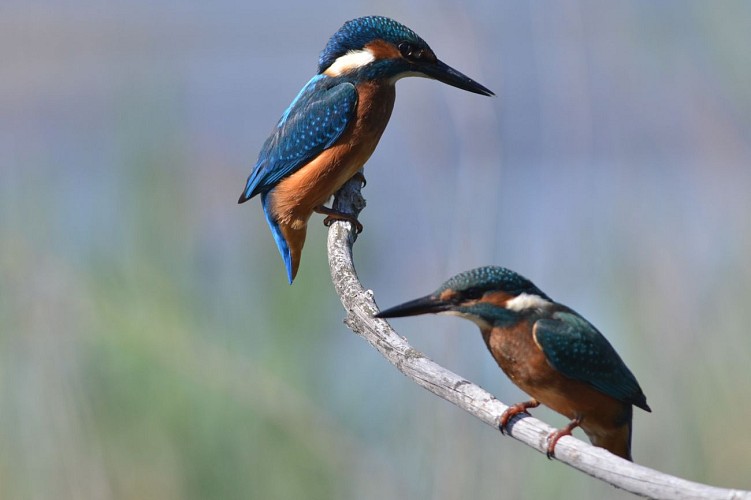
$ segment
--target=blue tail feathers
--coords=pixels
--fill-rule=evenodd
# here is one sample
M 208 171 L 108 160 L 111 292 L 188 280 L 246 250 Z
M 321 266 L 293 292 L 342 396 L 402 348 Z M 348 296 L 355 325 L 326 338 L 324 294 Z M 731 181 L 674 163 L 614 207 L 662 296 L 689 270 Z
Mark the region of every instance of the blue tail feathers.
M 248 178 L 244 189 L 238 200 L 238 204 L 244 203 L 250 199 L 257 194 L 255 191 L 258 184 L 260 180 L 260 176 L 258 175 L 259 169 L 255 168 Z
M 262 204 L 265 216 L 268 224 L 274 237 L 280 253 L 284 261 L 288 276 L 289 283 L 292 284 L 294 278 L 293 271 L 293 265 L 291 252 L 288 244 L 284 237 L 278 224 L 272 217 L 271 212 L 267 205 L 267 193 L 263 193 L 261 197 Z

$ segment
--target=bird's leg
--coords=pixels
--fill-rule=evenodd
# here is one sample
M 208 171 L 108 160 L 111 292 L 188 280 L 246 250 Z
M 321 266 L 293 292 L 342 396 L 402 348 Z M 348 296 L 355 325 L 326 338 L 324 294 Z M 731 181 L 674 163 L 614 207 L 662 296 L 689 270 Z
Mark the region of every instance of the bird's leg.
M 535 398 L 530 400 L 512 405 L 504 411 L 499 420 L 499 429 L 503 435 L 506 433 L 506 428 L 511 418 L 521 413 L 530 414 L 526 409 L 538 407 L 541 404 Z
M 362 225 L 355 216 L 332 209 L 322 205 L 314 208 L 314 212 L 326 215 L 328 216 L 324 220 L 324 225 L 328 228 L 334 221 L 341 220 L 350 222 L 355 228 L 357 234 L 361 233 L 363 229 Z
M 575 428 L 579 427 L 582 421 L 581 417 L 577 416 L 577 417 L 570 421 L 568 425 L 563 428 L 553 432 L 548 436 L 548 445 L 546 453 L 547 458 L 550 459 L 554 456 L 554 450 L 558 440 L 564 436 L 570 436 Z

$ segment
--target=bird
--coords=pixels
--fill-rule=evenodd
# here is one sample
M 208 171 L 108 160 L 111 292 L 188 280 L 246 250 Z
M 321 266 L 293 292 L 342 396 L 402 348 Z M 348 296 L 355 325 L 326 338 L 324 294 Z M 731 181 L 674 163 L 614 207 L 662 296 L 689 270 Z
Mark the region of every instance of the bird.
M 309 219 L 314 211 L 327 215 L 324 224 L 329 225 L 335 220 L 349 220 L 359 233 L 363 227 L 354 217 L 324 206 L 325 202 L 351 178 L 358 176 L 365 183 L 360 170 L 373 153 L 390 118 L 395 100 L 395 83 L 403 77 L 416 76 L 430 78 L 476 94 L 492 96 L 493 92 L 439 60 L 427 43 L 409 28 L 387 17 L 367 16 L 348 21 L 331 37 L 319 57 L 317 72 L 300 91 L 283 114 L 262 147 L 257 161 L 248 178 L 238 202 L 243 203 L 259 194 L 266 219 L 285 264 L 288 280 L 291 285 L 298 271 Z
M 568 435 L 580 426 L 593 444 L 632 462 L 631 447 L 633 405 L 651 413 L 644 394 L 635 377 L 609 342 L 593 325 L 573 310 L 552 300 L 528 279 L 506 268 L 495 266 L 485 266 L 461 273 L 449 279 L 431 294 L 382 311 L 374 316 L 378 318 L 394 318 L 431 313 L 459 316 L 477 324 L 488 349 L 505 374 L 533 399 L 509 407 L 499 418 L 499 429 L 504 433 L 511 417 L 543 404 L 570 419 L 569 425 L 548 435 L 547 457 L 553 457 L 556 444 L 561 437 Z

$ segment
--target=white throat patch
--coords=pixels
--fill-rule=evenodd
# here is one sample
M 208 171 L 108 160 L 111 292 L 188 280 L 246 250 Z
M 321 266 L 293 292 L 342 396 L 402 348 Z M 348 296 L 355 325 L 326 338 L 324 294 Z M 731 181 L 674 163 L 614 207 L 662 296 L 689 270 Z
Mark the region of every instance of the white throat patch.
M 375 56 L 367 47 L 366 49 L 354 51 L 350 51 L 336 59 L 324 72 L 325 75 L 335 77 L 342 75 L 344 73 L 357 69 L 366 65 L 375 60 Z
M 506 309 L 518 312 L 530 309 L 541 309 L 551 304 L 552 303 L 538 295 L 523 293 L 507 301 L 505 305 Z
M 489 329 L 492 325 L 481 318 L 480 317 L 455 311 L 448 310 L 438 313 L 440 315 L 444 315 L 455 316 L 463 318 L 469 320 L 473 322 L 482 329 Z

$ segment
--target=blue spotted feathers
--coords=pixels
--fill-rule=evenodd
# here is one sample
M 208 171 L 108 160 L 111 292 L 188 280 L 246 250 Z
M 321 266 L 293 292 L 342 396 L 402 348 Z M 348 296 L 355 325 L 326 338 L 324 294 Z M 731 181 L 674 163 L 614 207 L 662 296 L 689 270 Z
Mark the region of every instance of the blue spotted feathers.
M 551 365 L 565 376 L 588 383 L 600 391 L 618 400 L 635 405 L 647 411 L 651 411 L 636 379 L 609 342 L 596 328 L 580 316 L 572 312 L 561 311 L 553 313 L 551 318 L 539 319 L 534 326 L 534 337 Z
M 279 180 L 290 175 L 333 144 L 341 135 L 355 113 L 357 97 L 354 85 L 346 82 L 341 82 L 332 86 L 332 81 L 320 75 L 316 75 L 305 86 L 282 116 L 272 134 L 263 145 L 257 162 L 247 181 L 246 187 L 239 201 L 241 203 L 261 193 L 267 192 L 277 184 Z
M 292 283 L 294 277 L 292 257 L 289 247 L 269 206 L 268 192 L 282 179 L 294 173 L 312 159 L 333 144 L 341 135 L 354 116 L 357 102 L 357 95 L 354 85 L 344 82 L 331 86 L 331 79 L 317 75 L 305 86 L 282 116 L 272 134 L 264 143 L 257 162 L 247 181 L 246 186 L 239 200 L 240 204 L 257 195 L 262 194 L 262 203 L 267 222 L 271 230 L 285 264 L 289 282 Z

